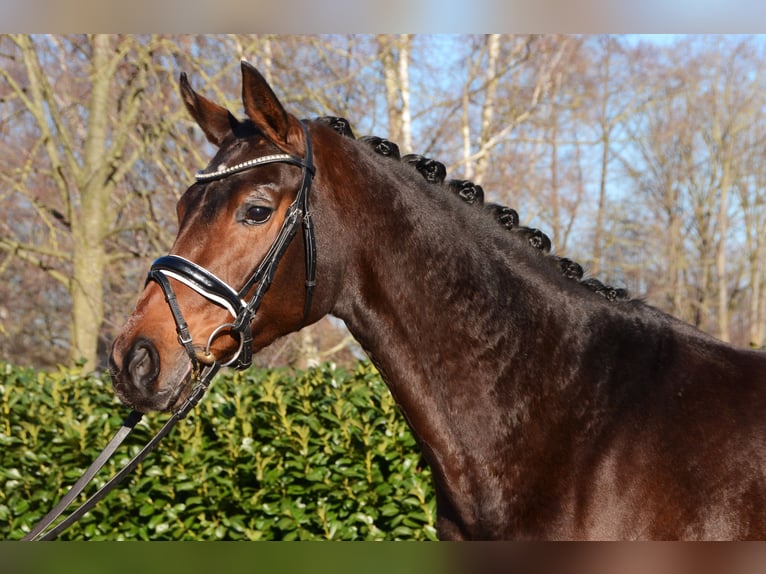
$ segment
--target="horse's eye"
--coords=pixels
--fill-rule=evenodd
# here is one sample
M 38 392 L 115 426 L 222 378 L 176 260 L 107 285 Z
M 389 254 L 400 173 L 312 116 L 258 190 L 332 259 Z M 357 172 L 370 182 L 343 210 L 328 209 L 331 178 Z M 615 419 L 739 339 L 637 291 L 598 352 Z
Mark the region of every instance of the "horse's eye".
M 248 224 L 262 224 L 269 220 L 272 214 L 272 209 L 268 207 L 260 205 L 253 205 L 248 207 L 243 221 Z

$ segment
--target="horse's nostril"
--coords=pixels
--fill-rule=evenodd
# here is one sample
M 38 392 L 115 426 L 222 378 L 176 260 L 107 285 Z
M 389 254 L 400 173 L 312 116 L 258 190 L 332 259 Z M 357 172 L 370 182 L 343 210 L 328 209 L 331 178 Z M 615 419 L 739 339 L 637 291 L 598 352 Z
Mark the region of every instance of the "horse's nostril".
M 128 354 L 128 372 L 131 380 L 136 387 L 147 387 L 154 383 L 157 377 L 159 370 L 159 356 L 155 347 L 149 341 L 143 340 L 139 340 L 131 349 Z
M 132 375 L 137 378 L 142 378 L 146 376 L 151 369 L 149 352 L 145 346 L 137 349 L 132 358 L 130 366 L 131 372 Z

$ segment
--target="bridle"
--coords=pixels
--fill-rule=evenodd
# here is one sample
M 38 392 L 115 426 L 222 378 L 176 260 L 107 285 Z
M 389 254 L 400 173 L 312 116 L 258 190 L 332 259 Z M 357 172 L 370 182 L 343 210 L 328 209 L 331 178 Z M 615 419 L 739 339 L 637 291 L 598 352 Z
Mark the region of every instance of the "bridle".
M 287 154 L 273 154 L 246 161 L 231 167 L 209 172 L 201 171 L 196 176 L 197 182 L 207 182 L 222 179 L 231 175 L 272 163 L 286 163 L 302 167 L 302 183 L 292 204 L 288 207 L 284 221 L 278 235 L 261 262 L 249 278 L 238 291 L 203 267 L 177 255 L 163 256 L 154 261 L 148 274 L 147 282 L 154 281 L 161 287 L 174 319 L 179 342 L 185 349 L 192 363 L 193 372 L 199 372 L 199 354 L 194 348 L 192 339 L 168 278 L 178 280 L 211 302 L 226 309 L 234 319 L 215 328 L 209 336 L 202 356 L 212 357 L 210 349 L 214 339 L 224 331 L 238 335 L 239 345 L 235 355 L 221 366 L 233 365 L 240 370 L 247 367 L 252 363 L 252 322 L 265 294 L 269 287 L 280 261 L 296 232 L 299 224 L 303 227 L 306 275 L 304 312 L 301 325 L 306 324 L 316 281 L 316 246 L 313 223 L 309 207 L 309 194 L 315 170 L 313 161 L 311 144 L 306 126 L 302 123 L 305 142 L 305 158 Z M 255 290 L 248 302 L 244 299 L 255 286 Z
M 233 365 L 237 368 L 245 368 L 252 363 L 252 322 L 264 296 L 272 281 L 278 265 L 297 230 L 299 223 L 303 228 L 306 272 L 304 309 L 301 326 L 307 321 L 316 282 L 316 246 L 313 223 L 309 207 L 309 194 L 315 170 L 310 139 L 306 125 L 301 123 L 305 140 L 305 153 L 303 158 L 288 154 L 271 154 L 212 172 L 201 171 L 195 176 L 198 182 L 213 181 L 263 165 L 273 163 L 286 163 L 302 167 L 302 182 L 295 199 L 287 210 L 285 219 L 275 240 L 260 263 L 241 289 L 237 291 L 210 271 L 180 256 L 169 255 L 158 258 L 151 266 L 146 282 L 156 281 L 163 291 L 176 325 L 179 343 L 185 348 L 192 365 L 190 380 L 195 384 L 188 396 L 159 431 L 130 461 L 90 498 L 52 529 L 45 531 L 80 494 L 126 438 L 142 417 L 142 413 L 134 410 L 128 415 L 115 435 L 90 466 L 50 512 L 35 525 L 23 540 L 52 540 L 81 517 L 129 474 L 156 447 L 159 442 L 200 400 L 220 367 Z M 202 369 L 187 325 L 179 306 L 169 278 L 180 281 L 213 303 L 227 309 L 233 317 L 233 321 L 219 326 L 209 335 L 204 353 L 209 354 L 213 340 L 223 331 L 236 333 L 239 338 L 239 346 L 234 356 L 223 364 L 214 359 L 206 362 Z M 254 292 L 249 301 L 244 298 L 254 288 Z

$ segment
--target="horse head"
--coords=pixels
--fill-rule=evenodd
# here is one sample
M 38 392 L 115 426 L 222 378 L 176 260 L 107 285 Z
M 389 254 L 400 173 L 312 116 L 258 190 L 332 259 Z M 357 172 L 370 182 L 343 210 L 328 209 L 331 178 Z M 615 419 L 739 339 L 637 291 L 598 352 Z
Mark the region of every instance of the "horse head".
M 260 73 L 244 61 L 242 65 L 244 120 L 239 120 L 227 110 L 195 92 L 184 74 L 180 77 L 180 91 L 184 104 L 209 141 L 219 149 L 213 159 L 181 197 L 177 206 L 179 230 L 169 255 L 155 261 L 137 305 L 113 345 L 110 361 L 115 393 L 125 403 L 138 410 L 172 410 L 189 394 L 190 383 L 205 365 L 232 364 L 241 367 L 249 365 L 251 354 L 278 338 L 320 318 L 325 312 L 311 308 L 315 275 L 315 238 L 308 208 L 308 196 L 314 172 L 311 147 L 306 127 L 296 118 L 286 112 Z M 289 280 L 306 274 L 306 281 Z

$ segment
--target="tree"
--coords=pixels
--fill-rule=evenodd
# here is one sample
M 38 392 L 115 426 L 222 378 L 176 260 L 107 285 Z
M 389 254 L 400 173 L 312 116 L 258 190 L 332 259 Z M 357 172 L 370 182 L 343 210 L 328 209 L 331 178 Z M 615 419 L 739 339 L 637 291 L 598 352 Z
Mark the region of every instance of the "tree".
M 7 200 L 37 216 L 34 232 L 30 232 L 30 219 L 3 222 L 0 247 L 5 253 L 41 271 L 64 287 L 71 300 L 69 328 L 69 359 L 83 359 L 87 370 L 96 367 L 99 336 L 105 316 L 104 286 L 107 267 L 121 259 L 136 256 L 135 250 L 120 250 L 120 236 L 128 230 L 148 232 L 151 222 L 119 221 L 137 197 L 124 184 L 141 160 L 154 151 L 156 143 L 167 137 L 167 123 L 148 124 L 144 93 L 148 89 L 157 90 L 153 53 L 162 43 L 162 38 L 140 38 L 100 35 L 59 38 L 18 35 L 3 37 L 2 46 L 10 65 L 1 69 L 3 101 L 22 120 L 7 128 L 11 141 L 4 145 L 28 150 L 28 154 L 3 153 L 0 174 L 9 191 Z
M 291 107 L 315 115 L 350 113 L 350 117 L 365 117 L 368 112 L 351 110 L 359 97 L 353 87 L 358 79 L 357 68 L 369 66 L 374 57 L 363 49 L 369 38 L 278 37 L 266 36 L 44 36 L 8 35 L 0 37 L 0 56 L 5 61 L 0 73 L 0 177 L 3 185 L 0 197 L 6 216 L 0 224 L 0 301 L 0 348 L 8 359 L 45 365 L 84 359 L 87 370 L 105 361 L 113 333 L 119 329 L 143 284 L 149 260 L 167 252 L 176 232 L 174 203 L 192 180 L 191 175 L 209 161 L 212 150 L 186 114 L 176 95 L 178 72 L 185 71 L 218 100 L 238 112 L 237 58 L 263 59 L 264 68 L 285 91 Z M 328 75 L 316 75 L 321 60 L 329 67 Z
M 644 58 L 643 71 L 655 88 L 645 112 L 631 117 L 633 148 L 641 159 L 628 155 L 624 158 L 625 169 L 636 182 L 639 195 L 644 199 L 642 212 L 655 214 L 657 220 L 647 226 L 646 242 L 655 244 L 657 253 L 665 256 L 651 261 L 655 286 L 668 303 L 667 310 L 726 340 L 734 340 L 733 325 L 744 324 L 736 338 L 741 342 L 749 331 L 757 339 L 763 271 L 759 258 L 762 230 L 754 230 L 764 216 L 757 191 L 763 124 L 762 56 L 751 38 L 724 41 L 719 38 L 683 39 L 666 51 L 654 51 L 654 61 Z M 749 313 L 734 313 L 744 293 L 753 293 Z
M 482 49 L 471 50 L 466 81 L 461 100 L 463 123 L 460 132 L 462 136 L 462 156 L 458 163 L 476 183 L 483 184 L 488 167 L 492 165 L 491 161 L 503 153 L 505 144 L 512 140 L 518 127 L 528 121 L 548 95 L 556 74 L 560 71 L 561 61 L 576 42 L 572 37 L 492 36 L 485 37 Z M 478 107 L 478 121 L 473 121 L 473 107 Z M 477 71 L 481 69 L 486 70 L 483 78 Z
M 383 74 L 386 98 L 388 122 L 388 138 L 398 143 L 402 153 L 412 153 L 412 120 L 410 106 L 410 85 L 409 76 L 410 54 L 412 40 L 411 35 L 405 34 L 395 37 L 380 34 L 377 38 L 379 55 Z
M 598 48 L 593 64 L 593 100 L 590 107 L 594 110 L 593 124 L 595 128 L 595 139 L 598 143 L 599 152 L 598 175 L 598 188 L 596 204 L 596 213 L 593 233 L 592 274 L 598 274 L 602 267 L 602 253 L 605 231 L 605 218 L 607 214 L 607 200 L 611 158 L 621 152 L 614 140 L 623 123 L 630 117 L 640 113 L 646 104 L 647 99 L 643 90 L 624 90 L 625 83 L 629 81 L 631 72 L 631 64 L 627 51 L 621 43 L 620 39 L 612 36 L 602 36 L 597 38 Z

